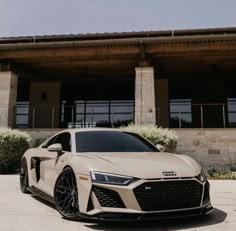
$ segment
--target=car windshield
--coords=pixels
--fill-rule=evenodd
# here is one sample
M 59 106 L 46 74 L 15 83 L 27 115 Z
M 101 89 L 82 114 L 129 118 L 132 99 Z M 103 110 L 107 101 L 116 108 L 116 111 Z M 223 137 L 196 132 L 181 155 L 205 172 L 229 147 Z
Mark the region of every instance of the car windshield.
M 86 131 L 82 132 L 76 132 L 76 152 L 158 152 L 159 150 L 153 145 L 143 138 L 136 134 L 127 132 L 117 131 Z

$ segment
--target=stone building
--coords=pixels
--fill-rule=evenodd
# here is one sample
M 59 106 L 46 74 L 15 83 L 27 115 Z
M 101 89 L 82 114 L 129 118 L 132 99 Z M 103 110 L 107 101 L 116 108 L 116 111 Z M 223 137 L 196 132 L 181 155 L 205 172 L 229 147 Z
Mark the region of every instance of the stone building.
M 17 37 L 9 38 L 0 38 L 0 126 L 41 131 L 52 129 L 74 127 L 117 126 L 131 122 L 143 124 L 156 124 L 163 127 L 177 128 L 181 141 L 179 145 L 179 152 L 185 151 L 202 161 L 201 152 L 208 156 L 211 164 L 223 159 L 230 164 L 236 162 L 236 147 L 232 148 L 235 144 L 236 136 L 233 131 L 236 125 L 236 28 L 220 28 L 210 29 L 114 33 Z

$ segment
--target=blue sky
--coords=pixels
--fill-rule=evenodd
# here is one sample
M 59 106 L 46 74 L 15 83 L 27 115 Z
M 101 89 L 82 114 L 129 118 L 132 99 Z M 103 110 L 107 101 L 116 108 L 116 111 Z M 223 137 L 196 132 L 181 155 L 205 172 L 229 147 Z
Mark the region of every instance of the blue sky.
M 236 27 L 236 0 L 0 0 L 0 37 L 35 35 L 67 34 L 112 32 L 135 31 L 163 30 L 176 29 L 216 28 L 221 27 Z

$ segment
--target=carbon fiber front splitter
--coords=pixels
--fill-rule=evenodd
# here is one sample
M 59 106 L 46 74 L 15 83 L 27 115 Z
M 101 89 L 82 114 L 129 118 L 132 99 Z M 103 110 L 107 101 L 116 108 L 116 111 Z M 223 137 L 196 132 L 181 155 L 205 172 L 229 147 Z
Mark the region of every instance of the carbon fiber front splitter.
M 156 220 L 160 220 L 171 219 L 187 217 L 198 216 L 210 214 L 214 209 L 211 205 L 212 204 L 208 204 L 208 205 L 202 208 L 186 210 L 182 211 L 163 212 L 151 213 L 126 213 L 106 212 L 99 213 L 95 215 L 80 214 L 81 219 L 82 218 L 95 220 L 104 221 L 115 221 L 120 222 L 124 221 L 125 222 L 130 221 L 135 221 Z

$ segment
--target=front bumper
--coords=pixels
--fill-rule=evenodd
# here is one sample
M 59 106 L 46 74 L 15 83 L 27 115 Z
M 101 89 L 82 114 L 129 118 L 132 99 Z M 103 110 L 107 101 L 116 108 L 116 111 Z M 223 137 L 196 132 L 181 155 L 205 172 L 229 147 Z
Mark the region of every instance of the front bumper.
M 209 205 L 202 207 L 204 208 L 193 209 L 180 211 L 164 212 L 144 213 L 128 213 L 108 212 L 102 212 L 94 215 L 82 214 L 81 213 L 80 217 L 87 219 L 102 221 L 126 222 L 152 220 L 173 219 L 178 218 L 189 217 L 205 215 L 210 214 L 214 209 L 211 204 L 207 204 Z
M 79 186 L 80 190 L 83 190 L 85 198 L 80 194 L 80 205 L 81 217 L 92 219 L 116 221 L 128 220 L 132 221 L 139 220 L 147 220 L 172 218 L 194 216 L 208 214 L 213 211 L 213 207 L 211 206 L 209 193 L 210 187 L 209 182 L 201 182 L 196 177 L 191 178 L 153 179 L 149 180 L 141 179 L 127 186 L 123 186 L 103 184 L 93 184 L 90 180 L 90 187 L 83 187 Z

